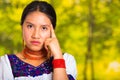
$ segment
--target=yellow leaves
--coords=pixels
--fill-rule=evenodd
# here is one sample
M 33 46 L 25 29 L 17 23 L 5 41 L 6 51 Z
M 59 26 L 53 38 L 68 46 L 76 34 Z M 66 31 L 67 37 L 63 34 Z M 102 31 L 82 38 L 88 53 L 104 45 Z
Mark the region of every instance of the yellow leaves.
M 105 46 L 110 47 L 107 49 L 108 48 L 104 49 L 103 50 L 103 54 L 107 55 L 109 58 L 112 57 L 114 57 L 117 52 L 118 54 L 116 47 L 114 47 L 116 44 L 116 42 L 112 40 L 109 40 L 105 42 Z
M 120 63 L 116 61 L 112 61 L 114 62 L 110 62 L 107 69 L 107 73 L 112 72 L 120 72 Z
M 117 5 L 119 5 L 120 3 L 119 4 L 120 1 L 118 0 L 110 0 Z
M 116 44 L 116 42 L 115 41 L 111 39 L 112 40 L 108 40 L 104 42 L 105 46 L 115 46 Z
M 8 15 L 11 20 L 20 22 L 20 20 L 21 16 L 20 16 L 22 12 L 23 9 L 19 8 L 16 8 L 12 11 L 14 12 L 9 13 L 9 15 Z
M 77 67 L 77 80 L 83 80 L 83 74 L 80 72 L 83 72 L 84 67 L 82 65 L 84 64 L 79 64 L 78 62 Z
M 63 0 L 61 1 L 64 7 L 66 8 L 70 7 L 74 4 L 73 0 Z
M 5 51 L 5 48 L 0 46 L 0 56 L 2 56 Z
M 105 5 L 105 3 L 99 3 L 97 6 L 100 12 L 105 13 L 109 12 L 107 13 L 109 13 L 110 10 L 108 6 L 107 8 Z
M 0 11 L 0 20 L 3 16 L 2 15 L 2 11 Z
M 106 77 L 108 80 L 113 79 L 119 80 L 120 78 L 118 77 L 120 74 L 120 62 L 116 61 L 113 61 L 109 63 L 106 71 Z M 112 76 L 114 77 L 109 77 Z
M 0 56 L 4 55 L 4 53 L 10 53 L 8 52 L 10 51 L 5 48 L 1 46 L 0 47 Z
M 31 2 L 31 0 L 11 0 L 11 2 L 13 6 L 19 3 L 22 4 L 29 4 L 27 3 Z
M 120 37 L 119 34 L 120 36 L 120 28 L 118 27 L 113 29 L 113 32 L 112 36 L 117 38 Z
M 98 79 L 99 80 L 120 80 L 120 78 L 118 77 L 120 74 L 120 62 L 116 60 L 114 61 L 115 60 L 110 60 L 108 57 L 108 55 L 106 58 L 99 60 L 101 61 L 96 60 L 98 61 L 94 61 L 94 72 L 96 80 Z
M 85 10 L 81 7 L 79 6 L 81 5 L 76 5 L 75 7 L 75 11 L 78 12 L 83 12 Z

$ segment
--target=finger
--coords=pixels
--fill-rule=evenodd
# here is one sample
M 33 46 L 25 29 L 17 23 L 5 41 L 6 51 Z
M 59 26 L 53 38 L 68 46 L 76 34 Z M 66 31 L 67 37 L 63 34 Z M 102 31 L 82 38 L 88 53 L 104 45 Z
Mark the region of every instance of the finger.
M 47 51 L 50 51 L 50 43 L 51 39 L 50 38 L 46 39 L 46 41 L 44 42 L 44 46 Z
M 48 47 L 49 46 L 45 44 L 44 46 L 48 53 L 49 50 Z
M 50 32 L 51 30 L 50 34 L 51 32 L 50 37 L 52 38 L 56 38 L 56 37 L 52 24 L 51 23 L 51 28 Z
M 46 57 L 49 59 L 51 55 L 51 53 L 50 49 L 48 45 L 45 45 L 45 50 L 46 48 L 47 53 Z

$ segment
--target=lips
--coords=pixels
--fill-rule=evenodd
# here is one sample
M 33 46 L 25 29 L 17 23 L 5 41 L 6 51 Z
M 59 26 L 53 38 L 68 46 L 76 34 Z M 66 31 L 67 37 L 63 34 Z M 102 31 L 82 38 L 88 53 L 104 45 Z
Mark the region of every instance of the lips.
M 30 42 L 34 45 L 39 45 L 41 43 L 38 41 L 32 41 Z

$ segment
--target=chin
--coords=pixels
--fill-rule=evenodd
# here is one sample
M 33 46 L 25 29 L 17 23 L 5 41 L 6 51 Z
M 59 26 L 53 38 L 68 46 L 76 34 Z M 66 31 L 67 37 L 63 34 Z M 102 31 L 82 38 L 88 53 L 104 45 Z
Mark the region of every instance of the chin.
M 31 47 L 30 49 L 33 51 L 40 51 L 42 49 L 39 47 Z

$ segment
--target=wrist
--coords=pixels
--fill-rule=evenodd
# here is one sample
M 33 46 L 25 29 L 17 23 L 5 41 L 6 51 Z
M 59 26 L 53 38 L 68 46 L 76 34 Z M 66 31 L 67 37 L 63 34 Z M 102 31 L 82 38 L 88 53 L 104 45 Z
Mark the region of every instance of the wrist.
M 54 59 L 63 59 L 63 58 L 62 54 L 61 56 L 54 56 Z
M 57 68 L 66 68 L 65 64 L 65 60 L 63 59 L 54 59 L 52 62 L 53 67 L 54 69 Z
M 58 53 L 58 54 L 53 55 L 54 59 L 63 59 L 63 57 L 62 53 Z

